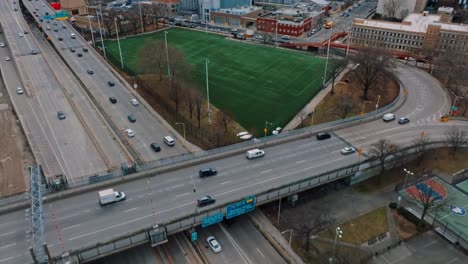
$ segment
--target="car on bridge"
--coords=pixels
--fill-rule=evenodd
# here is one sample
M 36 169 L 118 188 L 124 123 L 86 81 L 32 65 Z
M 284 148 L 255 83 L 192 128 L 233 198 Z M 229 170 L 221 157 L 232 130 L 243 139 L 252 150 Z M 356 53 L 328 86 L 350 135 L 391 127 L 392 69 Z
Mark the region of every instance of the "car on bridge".
M 199 170 L 199 177 L 202 178 L 216 175 L 217 174 L 217 170 L 213 168 L 204 168 Z
M 57 115 L 60 121 L 61 120 L 62 120 L 66 118 L 66 116 L 64 112 L 63 111 L 59 111 L 58 110 Z
M 346 147 L 344 148 L 340 151 L 342 153 L 340 154 L 346 155 L 351 154 L 357 151 L 356 150 L 354 147 Z
M 17 87 L 16 91 L 18 95 L 19 94 L 23 94 L 24 92 L 22 88 L 21 87 Z
M 125 131 L 128 137 L 131 138 L 135 136 L 135 132 L 131 129 L 126 129 Z
M 198 199 L 197 200 L 197 205 L 200 207 L 206 206 L 211 204 L 215 203 L 216 200 L 215 200 L 213 196 L 209 195 L 207 195 Z
M 316 135 L 317 140 L 323 140 L 331 138 L 331 135 L 329 133 L 325 132 L 321 133 L 320 133 Z

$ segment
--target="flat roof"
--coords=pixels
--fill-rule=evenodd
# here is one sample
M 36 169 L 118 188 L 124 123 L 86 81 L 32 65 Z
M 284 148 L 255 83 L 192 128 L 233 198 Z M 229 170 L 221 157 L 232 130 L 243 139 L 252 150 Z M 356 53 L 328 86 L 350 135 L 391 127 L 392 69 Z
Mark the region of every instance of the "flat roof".
M 373 20 L 355 20 L 358 22 L 352 23 L 358 25 L 363 25 L 371 27 L 397 30 L 404 31 L 420 33 L 426 33 L 427 27 L 431 24 L 441 26 L 441 30 L 459 31 L 468 33 L 468 25 L 463 24 L 445 23 L 440 23 L 440 15 L 425 15 L 417 13 L 412 13 L 405 18 L 402 23 L 394 22 L 383 21 Z
M 212 12 L 217 12 L 230 14 L 241 15 L 247 14 L 261 9 L 263 8 L 256 6 L 241 6 L 243 7 L 230 8 L 226 8 L 215 10 Z

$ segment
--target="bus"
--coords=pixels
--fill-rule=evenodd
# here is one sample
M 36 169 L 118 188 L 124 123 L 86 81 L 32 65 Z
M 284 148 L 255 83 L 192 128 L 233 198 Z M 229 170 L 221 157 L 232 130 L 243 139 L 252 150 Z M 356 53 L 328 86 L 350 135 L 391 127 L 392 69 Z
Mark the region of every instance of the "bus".
M 333 21 L 330 21 L 325 24 L 325 29 L 328 29 L 332 28 L 333 24 Z

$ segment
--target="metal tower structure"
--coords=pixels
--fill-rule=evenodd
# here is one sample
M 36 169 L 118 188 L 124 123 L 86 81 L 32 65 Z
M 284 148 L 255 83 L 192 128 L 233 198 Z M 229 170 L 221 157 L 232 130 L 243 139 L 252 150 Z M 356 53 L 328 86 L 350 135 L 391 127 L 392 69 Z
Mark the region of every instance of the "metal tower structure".
M 37 167 L 30 167 L 31 179 L 31 209 L 32 243 L 33 258 L 39 263 L 49 263 L 45 248 L 44 227 L 44 213 L 42 200 L 41 179 L 41 172 L 39 164 Z

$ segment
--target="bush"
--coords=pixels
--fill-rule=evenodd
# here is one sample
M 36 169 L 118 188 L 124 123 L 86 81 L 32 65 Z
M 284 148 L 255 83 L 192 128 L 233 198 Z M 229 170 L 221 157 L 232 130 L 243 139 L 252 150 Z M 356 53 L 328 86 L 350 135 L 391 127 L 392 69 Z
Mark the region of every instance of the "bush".
M 389 208 L 394 209 L 398 208 L 397 207 L 397 203 L 396 202 L 392 202 L 389 204 Z
M 402 207 L 401 207 L 397 209 L 398 214 L 402 216 L 407 220 L 417 225 L 418 224 L 420 220 L 419 218 L 415 216 L 404 208 Z

